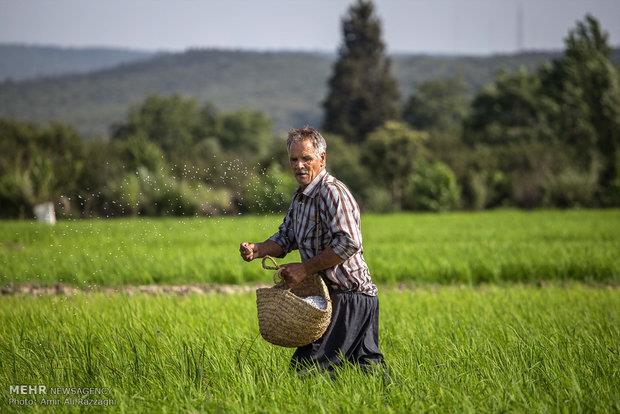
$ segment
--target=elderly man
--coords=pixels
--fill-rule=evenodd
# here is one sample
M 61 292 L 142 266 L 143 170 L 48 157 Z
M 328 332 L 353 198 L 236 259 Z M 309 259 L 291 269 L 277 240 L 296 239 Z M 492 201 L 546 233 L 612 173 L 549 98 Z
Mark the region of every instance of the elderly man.
M 378 337 L 378 307 L 377 288 L 373 283 L 366 263 L 363 257 L 359 207 L 347 187 L 326 171 L 326 141 L 315 128 L 306 127 L 289 131 L 287 143 L 290 166 L 299 186 L 278 232 L 262 243 L 241 243 L 240 252 L 243 259 L 249 261 L 266 256 L 283 257 L 293 249 L 299 249 L 302 263 L 291 263 L 283 265 L 282 276 L 291 287 L 297 285 L 307 276 L 317 273 L 321 275 L 329 288 L 332 301 L 332 320 L 323 337 L 311 344 L 297 348 L 290 363 L 299 371 L 313 365 L 332 371 L 344 358 L 367 369 L 383 363 L 383 356 L 379 350 Z

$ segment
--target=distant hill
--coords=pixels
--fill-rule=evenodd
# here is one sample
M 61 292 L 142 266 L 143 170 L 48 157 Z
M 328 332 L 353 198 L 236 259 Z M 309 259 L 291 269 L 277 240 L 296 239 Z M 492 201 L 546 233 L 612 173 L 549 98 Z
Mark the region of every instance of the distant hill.
M 116 48 L 65 48 L 49 46 L 42 46 L 11 44 L 0 44 L 0 82 L 8 79 L 19 80 L 73 73 L 83 73 L 112 67 L 124 63 L 145 59 L 154 56 L 155 52 L 140 51 Z
M 0 83 L 0 116 L 39 121 L 58 119 L 71 123 L 87 136 L 107 134 L 112 123 L 123 119 L 129 106 L 143 100 L 147 94 L 167 94 L 180 93 L 197 98 L 202 102 L 210 101 L 223 110 L 246 108 L 262 110 L 274 119 L 277 131 L 308 123 L 319 125 L 322 111 L 320 103 L 326 92 L 326 84 L 335 56 L 327 54 L 294 52 L 261 52 L 195 49 L 180 53 L 168 53 L 94 72 L 20 81 L 5 81 Z M 522 65 L 533 68 L 560 54 L 551 52 L 534 52 L 511 55 L 464 56 L 393 55 L 393 71 L 399 83 L 403 99 L 409 96 L 416 83 L 434 78 L 462 76 L 474 91 L 491 81 L 500 68 L 514 69 Z M 616 49 L 614 54 L 616 63 L 620 55 Z

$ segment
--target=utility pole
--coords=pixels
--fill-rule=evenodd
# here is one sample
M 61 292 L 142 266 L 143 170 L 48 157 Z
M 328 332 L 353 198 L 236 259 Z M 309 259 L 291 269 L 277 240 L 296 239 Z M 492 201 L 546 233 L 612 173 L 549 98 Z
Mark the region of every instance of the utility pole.
M 517 44 L 517 51 L 522 52 L 524 48 L 524 27 L 523 6 L 522 1 L 517 1 L 517 25 L 516 32 L 517 40 L 516 38 Z

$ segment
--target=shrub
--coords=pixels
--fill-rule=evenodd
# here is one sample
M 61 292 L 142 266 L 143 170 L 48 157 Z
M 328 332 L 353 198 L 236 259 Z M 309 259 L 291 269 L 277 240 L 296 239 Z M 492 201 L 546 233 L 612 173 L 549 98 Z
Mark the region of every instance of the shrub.
M 385 188 L 376 186 L 372 186 L 366 188 L 362 194 L 360 205 L 360 207 L 364 210 L 380 213 L 385 213 L 395 211 L 399 209 L 399 206 L 394 203 L 390 192 Z
M 34 198 L 32 182 L 27 172 L 22 172 L 16 170 L 0 175 L 0 204 L 3 208 L 0 208 L 0 217 L 5 218 L 9 218 L 18 217 L 23 218 L 32 216 L 31 209 Z
M 421 162 L 415 172 L 409 177 L 403 203 L 405 209 L 432 211 L 445 211 L 454 209 L 458 207 L 460 202 L 460 189 L 457 183 L 455 175 L 449 167 L 442 163 L 438 162 L 429 163 L 427 162 Z
M 288 173 L 284 172 L 278 163 L 272 163 L 267 170 L 260 174 L 253 174 L 250 179 L 242 190 L 241 198 L 237 203 L 240 211 L 244 212 L 261 213 L 274 213 L 286 210 L 291 200 L 291 195 L 295 190 L 296 184 L 292 176 Z
M 549 206 L 554 206 L 567 208 L 571 207 L 593 206 L 594 195 L 597 189 L 597 178 L 595 174 L 586 173 L 580 172 L 574 169 L 569 168 L 556 175 L 549 177 L 543 184 L 545 195 L 545 204 Z

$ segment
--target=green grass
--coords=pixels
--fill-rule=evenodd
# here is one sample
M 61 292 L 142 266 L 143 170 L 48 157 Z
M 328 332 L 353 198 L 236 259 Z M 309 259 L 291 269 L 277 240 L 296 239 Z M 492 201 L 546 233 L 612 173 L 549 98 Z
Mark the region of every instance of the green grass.
M 620 278 L 620 210 L 591 211 L 502 211 L 474 213 L 364 215 L 363 220 L 364 254 L 375 280 L 382 283 L 403 282 L 471 283 L 508 281 L 571 280 L 617 283 Z M 33 222 L 0 221 L 0 283 L 19 282 L 35 282 L 43 284 L 62 282 L 80 286 L 162 283 L 169 284 L 204 282 L 238 283 L 252 281 L 269 281 L 271 276 L 260 269 L 259 262 L 245 263 L 237 256 L 240 241 L 262 241 L 274 232 L 281 220 L 280 216 L 260 217 L 241 216 L 213 218 L 63 221 L 52 227 Z M 295 261 L 299 257 L 295 252 L 288 260 Z
M 109 387 L 114 412 L 359 412 L 401 412 L 422 411 L 445 412 L 611 412 L 620 410 L 620 291 L 570 283 L 539 288 L 529 285 L 465 287 L 452 286 L 402 291 L 383 289 L 380 295 L 381 317 L 381 347 L 392 370 L 393 383 L 386 387 L 379 376 L 369 376 L 347 366 L 334 381 L 322 375 L 299 380 L 287 367 L 292 350 L 274 347 L 257 337 L 255 295 L 160 296 L 80 295 L 72 297 L 5 297 L 0 300 L 0 412 L 25 412 L 23 407 L 9 405 L 9 384 L 42 384 L 51 387 Z M 79 411 L 79 407 L 37 407 L 30 410 L 44 412 Z M 42 396 L 31 395 L 18 397 L 40 400 Z

